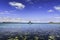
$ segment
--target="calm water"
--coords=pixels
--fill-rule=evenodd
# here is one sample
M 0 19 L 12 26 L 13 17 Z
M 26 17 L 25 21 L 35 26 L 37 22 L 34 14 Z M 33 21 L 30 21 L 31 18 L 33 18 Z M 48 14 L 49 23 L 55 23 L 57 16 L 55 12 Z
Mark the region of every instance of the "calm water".
M 6 32 L 5 31 L 15 32 L 26 31 L 56 31 L 60 30 L 60 24 L 0 24 L 0 32 L 2 31 Z
M 10 23 L 10 24 L 5 24 L 5 23 L 4 24 L 0 24 L 0 40 L 7 40 L 10 39 L 10 36 L 11 38 L 14 38 L 14 37 L 18 36 L 19 39 L 21 40 L 23 40 L 24 37 L 26 36 L 27 37 L 27 40 L 33 40 L 35 36 L 38 36 L 39 40 L 48 40 L 49 37 L 51 34 L 54 35 L 54 37 L 57 37 L 53 39 L 60 40 L 60 24 L 17 24 L 15 23 L 15 24 L 12 24 Z M 27 34 L 25 35 L 25 33 L 28 33 L 29 32 L 29 34 Z M 22 39 L 19 38 L 22 38 Z M 17 33 L 19 33 L 17 34 Z M 20 34 L 22 34 L 20 35 Z M 34 35 L 36 35 L 34 36 Z M 31 33 L 31 34 L 30 33 Z M 58 35 L 59 35 L 59 36 Z M 21 36 L 22 36 L 22 37 Z M 42 39 L 41 39 L 42 38 Z M 13 39 L 12 39 L 13 40 Z

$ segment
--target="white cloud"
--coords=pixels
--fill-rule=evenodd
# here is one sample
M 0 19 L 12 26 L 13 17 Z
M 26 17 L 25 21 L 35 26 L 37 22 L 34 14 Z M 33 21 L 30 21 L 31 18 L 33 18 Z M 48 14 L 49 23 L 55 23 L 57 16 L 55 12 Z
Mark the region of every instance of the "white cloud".
M 60 19 L 60 17 L 56 17 L 54 18 Z
M 53 12 L 53 10 L 51 9 L 49 10 L 47 11 L 49 12 Z
M 17 11 L 15 10 L 6 10 L 4 11 L 0 11 L 0 14 L 4 15 L 5 14 L 13 14 L 13 12 Z M 15 15 L 15 14 L 14 13 L 14 15 Z
M 42 8 L 40 5 L 39 8 Z
M 55 11 L 56 10 L 60 10 L 60 6 L 54 6 Z
M 27 2 L 31 2 L 31 0 L 24 0 Z
M 1 11 L 0 14 L 10 14 L 9 11 Z
M 25 5 L 21 3 L 17 2 L 9 2 L 10 5 L 13 6 L 18 9 L 22 9 L 25 8 Z
M 31 1 L 33 0 L 25 0 L 25 2 L 27 2 L 29 4 L 33 4 L 35 3 Z

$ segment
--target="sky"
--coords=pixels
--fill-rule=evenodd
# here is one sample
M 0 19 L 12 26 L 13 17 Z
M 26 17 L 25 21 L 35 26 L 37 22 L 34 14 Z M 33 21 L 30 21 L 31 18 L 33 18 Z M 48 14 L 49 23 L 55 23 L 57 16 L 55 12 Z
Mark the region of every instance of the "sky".
M 24 20 L 33 20 L 44 21 L 42 22 L 46 21 L 44 22 L 49 21 L 51 21 L 60 22 L 60 0 L 0 0 L 0 18 L 8 18 L 6 17 L 11 18 L 20 18 Z

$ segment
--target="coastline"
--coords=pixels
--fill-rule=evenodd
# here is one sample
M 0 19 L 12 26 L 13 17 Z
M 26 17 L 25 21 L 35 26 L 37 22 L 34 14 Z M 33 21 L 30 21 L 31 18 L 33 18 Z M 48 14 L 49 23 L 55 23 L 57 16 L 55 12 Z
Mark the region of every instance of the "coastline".
M 30 22 L 32 23 L 26 22 L 0 22 L 1 25 L 2 23 L 5 24 L 12 24 L 10 23 L 15 24 L 60 24 L 60 23 L 38 23 Z

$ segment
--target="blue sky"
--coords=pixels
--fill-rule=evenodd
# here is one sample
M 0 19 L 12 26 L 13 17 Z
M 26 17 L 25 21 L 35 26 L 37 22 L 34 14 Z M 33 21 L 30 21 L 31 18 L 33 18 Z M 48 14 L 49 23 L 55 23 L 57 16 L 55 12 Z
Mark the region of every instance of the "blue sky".
M 59 21 L 60 19 L 60 0 L 0 0 L 0 16 L 1 18 L 4 17 L 17 18 L 19 18 L 27 20 L 34 20 L 47 21 Z

